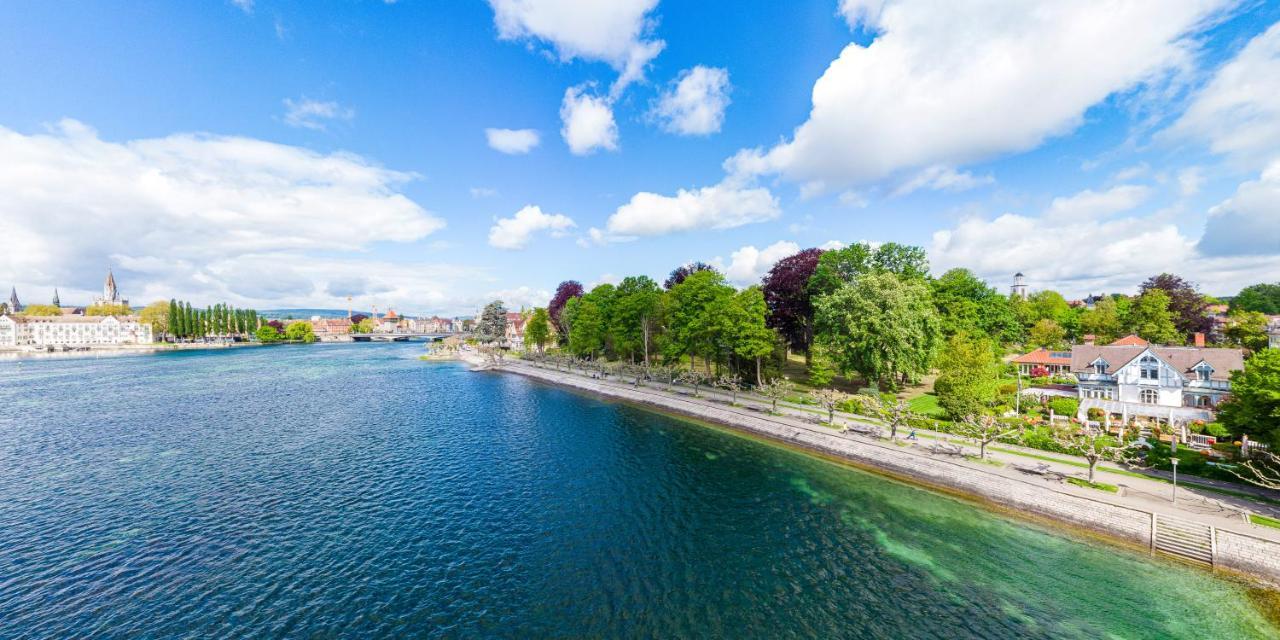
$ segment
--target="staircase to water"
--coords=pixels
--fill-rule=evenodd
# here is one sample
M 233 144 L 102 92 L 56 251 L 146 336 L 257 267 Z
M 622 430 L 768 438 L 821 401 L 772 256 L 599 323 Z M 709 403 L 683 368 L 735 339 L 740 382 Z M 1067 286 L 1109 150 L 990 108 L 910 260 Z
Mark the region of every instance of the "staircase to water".
M 1165 515 L 1153 514 L 1152 551 L 1211 567 L 1215 564 L 1216 548 L 1216 538 L 1214 528 L 1208 525 Z

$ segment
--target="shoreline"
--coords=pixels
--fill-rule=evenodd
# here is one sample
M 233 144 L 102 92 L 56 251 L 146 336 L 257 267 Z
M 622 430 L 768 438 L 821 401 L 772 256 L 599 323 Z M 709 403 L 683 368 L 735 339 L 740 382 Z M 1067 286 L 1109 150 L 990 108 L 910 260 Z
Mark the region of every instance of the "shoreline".
M 1167 539 L 1166 526 L 1182 526 L 1183 516 L 1149 510 L 1090 495 L 1028 479 L 1009 476 L 944 459 L 910 451 L 902 445 L 842 435 L 830 429 L 788 419 L 680 396 L 655 388 L 610 383 L 565 372 L 541 369 L 524 362 L 510 361 L 499 369 L 557 386 L 622 401 L 766 441 L 971 502 L 1016 518 L 1104 540 L 1134 551 L 1139 551 L 1263 584 L 1270 590 L 1280 589 L 1280 541 L 1249 531 L 1249 525 L 1202 524 L 1208 530 L 1212 553 L 1208 562 L 1198 562 L 1156 549 L 1156 542 Z M 474 365 L 483 363 L 464 356 L 462 360 Z
M 59 350 L 51 351 L 40 349 L 8 348 L 0 350 L 0 360 L 9 360 L 89 357 L 125 355 L 149 355 L 161 353 L 183 351 L 218 350 L 271 346 L 255 342 L 243 342 L 239 343 L 159 343 L 132 345 L 92 345 L 72 350 Z

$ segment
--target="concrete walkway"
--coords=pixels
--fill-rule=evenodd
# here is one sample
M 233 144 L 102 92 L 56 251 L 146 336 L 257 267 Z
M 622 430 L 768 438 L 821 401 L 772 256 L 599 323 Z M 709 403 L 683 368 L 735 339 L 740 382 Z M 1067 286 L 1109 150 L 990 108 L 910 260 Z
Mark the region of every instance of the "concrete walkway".
M 1094 480 L 1122 487 L 1119 494 L 1075 485 L 1062 481 L 1019 471 L 1015 466 L 1030 467 L 1041 465 L 1066 477 L 1087 478 L 1087 468 L 1000 451 L 992 451 L 991 446 L 1014 450 L 1012 445 L 996 444 L 988 446 L 988 461 L 977 461 L 978 448 L 958 436 L 917 430 L 921 440 L 909 443 L 904 440 L 910 430 L 899 429 L 896 445 L 902 451 L 947 462 L 1011 480 L 1041 484 L 1054 491 L 1115 505 L 1199 522 L 1223 529 L 1280 542 L 1280 529 L 1250 524 L 1245 517 L 1246 512 L 1280 515 L 1276 506 L 1239 497 L 1201 491 L 1179 482 L 1176 503 L 1172 501 L 1173 486 L 1161 480 L 1098 472 Z M 674 399 L 757 420 L 764 419 L 796 429 L 868 443 L 889 444 L 887 428 L 882 439 L 869 438 L 852 432 L 840 433 L 831 426 L 813 419 L 819 415 L 812 410 L 780 402 L 780 414 L 771 414 L 769 401 L 740 392 L 736 406 L 732 404 L 728 393 L 701 388 L 696 399 L 689 387 L 679 386 L 669 390 L 668 384 L 653 382 L 637 387 L 629 380 L 611 376 L 603 379 L 578 371 L 571 372 L 535 366 L 525 361 L 508 359 L 501 369 L 553 382 L 558 378 L 589 380 L 592 385 L 628 392 L 622 396 L 649 395 Z M 928 447 L 941 441 L 963 444 L 967 457 L 931 453 Z M 857 416 L 837 413 L 837 426 L 884 427 L 880 423 Z M 1036 455 L 1068 460 L 1073 456 L 1028 449 Z M 1232 489 L 1244 492 L 1250 490 L 1232 485 Z M 825 410 L 819 418 L 825 420 Z

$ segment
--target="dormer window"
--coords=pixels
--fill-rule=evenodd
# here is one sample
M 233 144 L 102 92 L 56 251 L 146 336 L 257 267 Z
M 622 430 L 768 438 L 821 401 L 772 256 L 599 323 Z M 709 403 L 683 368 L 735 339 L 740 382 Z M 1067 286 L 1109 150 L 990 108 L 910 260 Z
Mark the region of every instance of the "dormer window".
M 1096 374 L 1106 375 L 1109 364 L 1103 359 L 1099 358 L 1093 362 L 1091 366 Z
M 1213 368 L 1206 362 L 1201 362 L 1195 369 L 1199 381 L 1209 381 L 1213 372 Z
M 1160 377 L 1159 364 L 1157 359 L 1151 356 L 1144 356 L 1140 361 L 1140 379 L 1147 380 L 1158 381 Z

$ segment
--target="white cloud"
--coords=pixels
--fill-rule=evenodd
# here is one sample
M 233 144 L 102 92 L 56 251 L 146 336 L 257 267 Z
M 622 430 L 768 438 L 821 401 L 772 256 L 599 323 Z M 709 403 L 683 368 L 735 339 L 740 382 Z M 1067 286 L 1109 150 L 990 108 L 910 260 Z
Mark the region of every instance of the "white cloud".
M 234 302 L 253 298 L 252 281 L 284 281 L 295 272 L 318 277 L 322 266 L 337 264 L 337 258 L 316 258 L 366 250 L 376 242 L 416 242 L 446 225 L 398 190 L 415 175 L 387 169 L 349 153 L 323 154 L 300 148 L 241 137 L 187 134 L 119 142 L 103 141 L 91 127 L 66 119 L 44 134 L 26 135 L 0 126 L 0 234 L 6 246 L 0 253 L 0 281 L 68 289 L 100 283 L 106 265 L 118 265 L 117 278 L 132 281 L 126 291 L 136 301 L 182 295 L 223 296 Z M 324 290 L 318 279 L 294 298 L 314 300 L 310 292 Z M 226 277 L 247 265 L 262 267 L 244 272 L 244 282 Z M 347 266 L 347 274 L 364 272 L 362 268 Z
M 728 70 L 699 65 L 681 72 L 677 80 L 660 96 L 649 115 L 658 120 L 664 130 L 681 135 L 693 135 L 704 136 L 720 131 L 723 122 L 725 110 L 730 102 L 729 95 L 731 89 Z
M 290 126 L 318 130 L 325 130 L 328 121 L 341 120 L 351 120 L 355 115 L 354 110 L 343 107 L 332 101 L 317 101 L 304 97 L 297 101 L 287 98 L 283 100 L 286 111 L 283 121 Z
M 847 190 L 839 194 L 838 201 L 843 205 L 852 208 L 860 209 L 865 208 L 869 205 L 869 201 L 865 195 L 855 190 Z
M 1104 192 L 1085 191 L 1074 196 L 1056 199 L 1041 216 L 1007 213 L 992 219 L 969 217 L 953 228 L 935 232 L 929 252 L 935 274 L 954 267 L 966 267 L 998 286 L 1008 283 L 1015 272 L 1024 271 L 1035 288 L 1057 289 L 1069 297 L 1101 292 L 1133 292 L 1145 278 L 1163 272 L 1178 273 L 1201 284 L 1204 291 L 1221 295 L 1232 294 L 1244 285 L 1280 278 L 1280 255 L 1244 258 L 1207 257 L 1197 250 L 1197 242 L 1182 232 L 1165 213 L 1114 217 L 1126 201 L 1137 205 L 1143 199 L 1127 186 Z
M 628 203 L 619 207 L 607 221 L 605 233 L 595 228 L 589 232 L 595 242 L 626 240 L 639 236 L 652 236 L 698 229 L 726 229 L 777 218 L 780 214 L 777 200 L 768 189 L 759 187 L 744 188 L 727 181 L 714 186 L 689 190 L 680 189 L 674 197 L 646 192 L 636 193 Z
M 766 151 L 754 149 L 732 163 L 741 169 L 780 173 L 793 181 L 822 183 L 831 188 L 868 183 L 912 169 L 940 165 L 955 167 L 1007 153 L 1033 149 L 1049 137 L 1072 131 L 1081 121 L 1085 110 L 1114 94 L 1168 79 L 1172 71 L 1186 66 L 1196 45 L 1192 34 L 1232 0 L 1189 0 L 1158 2 L 1123 2 L 1088 0 L 1037 5 L 1033 11 L 1020 3 L 986 3 L 980 10 L 969 3 L 940 3 L 923 0 L 887 0 L 883 2 L 847 1 L 840 4 L 843 15 L 879 31 L 870 45 L 849 44 L 814 85 L 810 115 L 789 140 Z
M 516 155 L 526 154 L 538 145 L 540 141 L 539 133 L 533 129 L 522 129 L 486 128 L 485 132 L 488 144 L 493 149 L 503 153 Z
M 608 2 L 582 2 L 578 0 L 488 0 L 495 13 L 495 22 L 500 38 L 509 40 L 538 39 L 551 43 L 560 59 L 567 62 L 576 58 L 607 63 L 620 73 L 610 92 L 615 96 L 631 83 L 642 78 L 647 64 L 663 50 L 665 43 L 648 35 L 654 25 L 647 15 L 658 4 L 658 0 L 612 0 Z
M 1119 185 L 1101 192 L 1085 190 L 1071 196 L 1054 198 L 1046 213 L 1046 217 L 1059 221 L 1069 222 L 1102 217 L 1131 210 L 1147 200 L 1150 194 L 1150 188 L 1140 185 Z
M 995 183 L 994 177 L 989 175 L 981 176 L 975 176 L 971 173 L 966 171 L 957 171 L 953 168 L 941 165 L 934 165 L 921 171 L 894 190 L 892 196 L 903 196 L 921 189 L 956 193 Z M 851 193 L 847 191 L 841 194 L 842 203 L 844 198 L 844 193 Z
M 1242 183 L 1231 198 L 1211 209 L 1204 234 L 1197 245 L 1202 254 L 1212 256 L 1237 256 L 1254 255 L 1280 257 L 1280 161 L 1276 161 L 1262 173 L 1259 179 Z
M 1150 174 L 1151 168 L 1147 162 L 1141 162 L 1140 163 L 1123 168 L 1115 173 L 1112 177 L 1113 180 L 1120 182 L 1129 182 L 1146 176 Z
M 1186 167 L 1178 173 L 1177 178 L 1179 185 L 1180 194 L 1185 197 L 1193 196 L 1200 192 L 1205 180 L 1202 170 L 1198 167 Z
M 841 249 L 849 245 L 843 242 L 835 240 L 830 240 L 817 247 L 825 251 Z M 875 244 L 878 246 L 879 242 Z
M 498 195 L 498 191 L 496 189 L 485 187 L 471 187 L 469 190 L 471 197 L 475 199 L 489 198 Z
M 576 226 L 572 219 L 561 214 L 545 214 L 538 206 L 528 205 L 519 210 L 513 217 L 499 219 L 489 232 L 488 241 L 489 245 L 497 248 L 512 250 L 524 248 L 533 235 L 541 231 L 550 231 L 553 237 L 560 237 L 569 229 Z
M 759 250 L 753 245 L 747 245 L 731 253 L 729 266 L 725 266 L 721 258 L 717 257 L 712 261 L 713 265 L 722 270 L 728 280 L 740 285 L 756 284 L 767 271 L 780 260 L 801 251 L 799 245 L 790 241 L 780 241 Z
M 574 155 L 589 155 L 600 149 L 613 151 L 618 149 L 618 133 L 610 102 L 606 98 L 589 95 L 585 91 L 586 87 L 572 87 L 566 90 L 560 111 L 562 122 L 561 135 Z
M 255 4 L 254 0 L 231 0 L 231 3 L 247 14 L 252 14 L 254 9 Z
M 1212 152 L 1227 155 L 1248 168 L 1259 169 L 1280 157 L 1280 22 L 1248 43 L 1235 58 L 1220 68 L 1212 79 L 1196 96 L 1169 134 L 1199 139 L 1207 142 Z
M 552 296 L 552 292 L 544 289 L 538 289 L 526 286 L 521 287 L 489 291 L 473 305 L 474 313 L 478 313 L 480 308 L 485 304 L 494 300 L 502 300 L 506 308 L 510 311 L 517 311 L 523 309 L 531 309 L 537 307 L 546 307 Z

